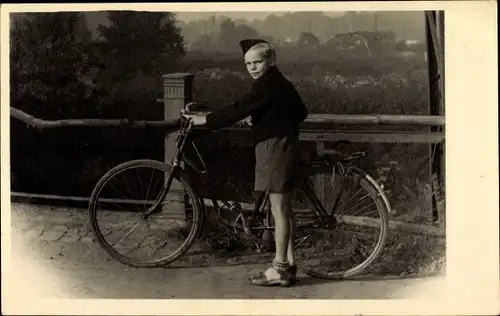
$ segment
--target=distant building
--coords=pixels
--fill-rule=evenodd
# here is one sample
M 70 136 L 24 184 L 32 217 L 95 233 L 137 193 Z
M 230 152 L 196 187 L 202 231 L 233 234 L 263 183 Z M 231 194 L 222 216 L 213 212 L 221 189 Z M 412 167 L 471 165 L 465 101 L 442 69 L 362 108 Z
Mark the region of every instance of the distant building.
M 354 51 L 361 51 L 368 52 L 369 56 L 370 54 L 396 46 L 397 40 L 394 32 L 387 32 L 389 31 L 382 32 L 360 31 L 358 32 L 354 32 L 340 33 L 327 39 L 326 46 L 332 47 L 339 50 Z

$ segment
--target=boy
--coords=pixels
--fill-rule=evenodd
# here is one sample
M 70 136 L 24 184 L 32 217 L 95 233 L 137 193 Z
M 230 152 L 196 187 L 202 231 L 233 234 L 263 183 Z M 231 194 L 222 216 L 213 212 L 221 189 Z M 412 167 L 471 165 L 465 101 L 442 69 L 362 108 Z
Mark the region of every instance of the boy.
M 294 185 L 295 171 L 298 154 L 298 127 L 308 115 L 308 111 L 292 83 L 285 78 L 276 66 L 276 55 L 274 50 L 268 42 L 260 39 L 247 39 L 240 42 L 248 72 L 254 80 L 250 91 L 242 100 L 220 110 L 213 112 L 206 116 L 196 115 L 183 115 L 192 120 L 194 125 L 205 125 L 210 130 L 214 130 L 231 125 L 251 115 L 252 131 L 255 147 L 256 158 L 255 179 L 255 189 L 256 196 L 261 196 L 262 192 L 269 191 L 270 195 L 271 209 L 275 222 L 275 235 L 276 253 L 271 267 L 264 272 L 249 279 L 252 284 L 263 286 L 278 285 L 287 286 L 295 282 L 297 268 L 294 262 L 293 249 L 293 244 L 295 229 L 295 221 L 292 208 L 292 192 Z

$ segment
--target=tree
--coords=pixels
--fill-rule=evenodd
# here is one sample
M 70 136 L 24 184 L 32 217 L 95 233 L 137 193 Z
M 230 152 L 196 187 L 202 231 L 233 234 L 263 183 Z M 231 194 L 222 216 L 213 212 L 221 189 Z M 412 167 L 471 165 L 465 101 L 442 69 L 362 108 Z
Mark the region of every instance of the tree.
M 239 40 L 246 39 L 255 38 L 259 37 L 259 33 L 253 28 L 245 24 L 239 24 L 241 25 L 237 25 L 235 29 L 236 41 L 241 41 Z
M 234 45 L 235 35 L 236 35 L 234 22 L 228 18 L 226 18 L 221 22 L 220 27 L 220 38 L 221 44 L 225 46 L 229 46 Z
M 10 49 L 11 105 L 35 116 L 49 119 L 96 117 L 99 102 L 95 95 L 87 93 L 92 87 L 87 80 L 93 61 L 91 46 L 91 37 L 82 13 L 58 12 L 56 13 L 32 13 L 12 16 Z M 13 179 L 13 189 L 26 192 L 51 193 L 50 190 L 58 190 L 57 194 L 65 194 L 64 190 L 72 184 L 78 186 L 81 182 L 81 167 L 86 163 L 85 158 L 89 155 L 82 146 L 68 154 L 67 150 L 71 146 L 83 144 L 90 139 L 99 140 L 99 131 L 77 130 L 40 133 L 27 127 L 19 121 L 11 119 L 11 171 Z
M 255 29 L 251 27 L 246 24 L 238 24 L 238 25 L 229 18 L 225 18 L 221 23 L 220 28 L 220 41 L 223 46 L 225 50 L 237 50 L 238 48 L 237 44 L 240 40 L 244 39 L 255 38 L 259 37 L 259 33 Z
M 84 98 L 87 86 L 83 79 L 89 71 L 89 49 L 90 33 L 87 29 L 85 21 L 81 13 L 63 12 L 61 13 L 32 13 L 13 19 L 11 34 L 11 87 L 11 100 L 14 105 L 33 112 L 53 115 L 57 117 L 84 114 L 87 108 L 77 106 L 79 100 Z
M 168 12 L 146 12 L 124 11 L 113 11 L 108 13 L 108 18 L 111 23 L 107 26 L 100 25 L 97 29 L 105 41 L 102 46 L 103 61 L 107 68 L 113 70 L 115 78 L 131 79 L 137 76 L 139 72 L 149 75 L 159 74 L 171 71 L 175 65 L 175 61 L 185 55 L 183 39 L 175 22 L 175 14 Z
M 287 34 L 282 34 L 282 30 L 284 26 L 282 21 L 275 14 L 271 14 L 266 17 L 266 18 L 262 26 L 262 28 L 261 32 L 279 38 L 281 38 Z
M 192 44 L 197 41 L 199 37 L 203 36 L 204 34 L 209 33 L 208 30 L 210 25 L 210 29 L 212 27 L 211 26 L 208 20 L 193 20 L 188 23 L 181 28 L 181 33 L 185 42 Z
M 202 34 L 196 41 L 195 40 L 191 46 L 192 50 L 195 51 L 201 51 L 205 50 L 210 47 L 213 43 L 212 38 L 207 34 Z

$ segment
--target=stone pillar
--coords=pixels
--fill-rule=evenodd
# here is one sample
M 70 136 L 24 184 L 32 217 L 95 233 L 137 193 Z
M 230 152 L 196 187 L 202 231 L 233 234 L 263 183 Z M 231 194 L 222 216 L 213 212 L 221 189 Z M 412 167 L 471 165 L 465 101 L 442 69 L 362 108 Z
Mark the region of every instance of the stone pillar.
M 194 75 L 187 73 L 174 73 L 163 75 L 164 99 L 164 119 L 168 121 L 174 120 L 180 118 L 180 112 L 186 104 L 192 101 L 192 86 Z M 182 223 L 186 223 L 185 219 L 189 217 L 189 209 L 187 203 L 189 202 L 186 195 L 181 192 L 183 189 L 179 182 L 174 180 L 167 196 L 168 203 L 164 205 L 166 207 L 165 212 L 177 214 L 179 219 Z M 170 163 L 176 148 L 176 144 L 178 132 L 165 135 L 165 162 Z
M 184 73 L 173 73 L 169 74 L 163 75 L 164 99 L 164 119 L 168 121 L 180 118 L 180 112 L 186 104 L 192 101 L 192 83 L 194 78 L 194 74 Z M 176 133 L 171 133 L 165 137 L 165 161 L 169 162 L 175 149 L 176 138 L 178 134 Z

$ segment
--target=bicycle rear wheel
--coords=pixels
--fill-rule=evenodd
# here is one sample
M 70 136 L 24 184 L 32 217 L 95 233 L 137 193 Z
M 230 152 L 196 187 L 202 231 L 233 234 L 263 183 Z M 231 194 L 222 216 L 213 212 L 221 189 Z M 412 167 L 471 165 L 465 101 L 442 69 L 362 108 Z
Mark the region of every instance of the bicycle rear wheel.
M 110 170 L 99 180 L 92 193 L 89 206 L 89 213 L 92 229 L 101 247 L 113 258 L 124 264 L 134 267 L 160 267 L 175 261 L 185 253 L 194 242 L 201 228 L 203 220 L 203 214 L 201 204 L 186 176 L 180 168 L 174 170 L 170 165 L 158 161 L 148 160 L 135 160 L 123 163 Z M 145 212 L 160 198 L 168 176 L 174 172 L 172 184 L 166 195 L 164 195 L 156 212 L 144 217 Z M 116 230 L 118 234 L 112 234 Z
M 333 210 L 337 224 L 329 226 L 311 211 L 296 211 L 297 227 L 295 250 L 296 259 L 300 267 L 306 274 L 316 277 L 328 279 L 337 279 L 350 278 L 361 274 L 380 256 L 383 250 L 388 232 L 388 220 L 389 206 L 381 189 L 369 175 L 358 169 L 352 168 L 343 178 L 337 174 L 324 174 L 323 177 L 330 177 L 329 181 L 325 181 L 325 192 L 322 204 L 329 213 Z

